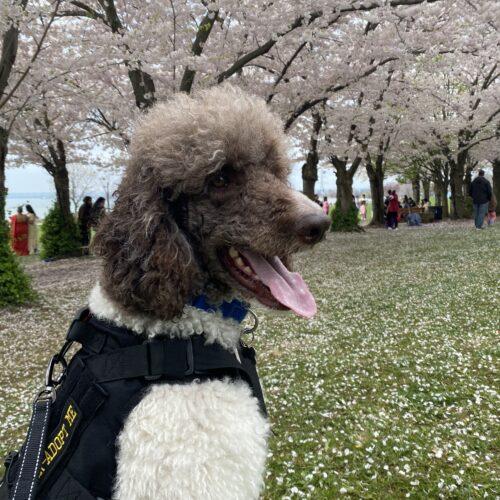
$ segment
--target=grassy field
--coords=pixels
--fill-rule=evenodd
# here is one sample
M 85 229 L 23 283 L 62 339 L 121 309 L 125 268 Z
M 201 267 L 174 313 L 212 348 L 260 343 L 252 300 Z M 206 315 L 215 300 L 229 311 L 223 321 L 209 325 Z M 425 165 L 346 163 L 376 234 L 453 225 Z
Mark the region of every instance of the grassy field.
M 478 498 L 499 496 L 499 329 L 500 227 L 475 232 L 470 224 L 442 224 L 418 228 L 404 228 L 396 232 L 372 229 L 362 234 L 329 234 L 327 240 L 296 263 L 317 298 L 320 313 L 310 322 L 292 316 L 257 310 L 262 322 L 255 340 L 273 431 L 264 499 L 298 498 L 329 499 L 341 497 L 389 499 L 410 498 Z M 0 318 L 0 452 L 18 446 L 26 427 L 32 395 L 40 383 L 46 360 L 60 343 L 74 311 L 83 304 L 98 271 L 98 262 L 92 259 L 76 259 L 44 264 L 29 259 L 26 265 L 42 298 L 40 304 L 17 311 L 2 311 Z

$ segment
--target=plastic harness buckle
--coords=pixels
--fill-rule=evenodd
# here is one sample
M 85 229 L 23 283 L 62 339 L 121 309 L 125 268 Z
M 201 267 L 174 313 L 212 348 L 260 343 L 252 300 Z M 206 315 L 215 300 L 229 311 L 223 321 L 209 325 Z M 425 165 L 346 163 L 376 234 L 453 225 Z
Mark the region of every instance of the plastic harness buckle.
M 148 369 L 149 375 L 145 375 L 144 378 L 147 381 L 153 381 L 161 379 L 165 374 L 160 373 L 153 373 L 153 367 L 152 369 L 153 362 L 152 345 L 162 345 L 162 349 L 168 348 L 169 340 L 157 341 L 146 340 L 144 343 L 147 349 L 148 365 Z M 186 361 L 187 369 L 181 374 L 184 378 L 195 373 L 195 366 L 193 345 L 191 336 L 182 341 L 185 346 Z M 163 356 L 162 363 L 166 363 L 165 356 Z

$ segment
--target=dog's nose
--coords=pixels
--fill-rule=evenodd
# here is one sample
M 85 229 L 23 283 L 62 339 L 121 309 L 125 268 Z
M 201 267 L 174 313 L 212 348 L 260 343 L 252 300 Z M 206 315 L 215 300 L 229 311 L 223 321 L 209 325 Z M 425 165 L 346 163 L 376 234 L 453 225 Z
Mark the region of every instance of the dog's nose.
M 321 240 L 330 225 L 330 218 L 323 214 L 319 213 L 317 214 L 311 214 L 305 216 L 298 221 L 296 228 L 296 232 L 299 237 L 304 243 L 313 245 Z

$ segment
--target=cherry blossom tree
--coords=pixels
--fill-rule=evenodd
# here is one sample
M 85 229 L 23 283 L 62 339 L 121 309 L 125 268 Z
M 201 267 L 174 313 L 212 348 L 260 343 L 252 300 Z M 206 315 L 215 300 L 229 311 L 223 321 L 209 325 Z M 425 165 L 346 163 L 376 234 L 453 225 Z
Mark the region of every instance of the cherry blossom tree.
M 325 60 L 332 62 L 341 60 L 338 55 L 326 56 L 331 51 L 339 30 L 348 33 L 365 31 L 358 27 L 360 15 L 387 16 L 387 11 L 404 6 L 428 3 L 421 0 L 391 0 L 388 7 L 378 2 L 359 2 L 353 1 L 333 3 L 327 0 L 304 1 L 246 2 L 231 0 L 217 2 L 171 1 L 169 9 L 163 2 L 149 2 L 144 5 L 134 6 L 113 0 L 103 1 L 74 1 L 59 15 L 77 19 L 85 26 L 91 25 L 95 36 L 88 40 L 88 49 L 93 51 L 97 59 L 112 59 L 123 68 L 118 86 L 115 72 L 113 83 L 123 98 L 123 76 L 129 81 L 136 105 L 143 109 L 179 90 L 189 92 L 193 88 L 216 84 L 231 79 L 266 97 L 269 102 L 279 100 L 286 103 L 290 98 L 299 96 L 292 109 L 288 109 L 287 129 L 304 113 L 326 98 L 332 89 L 338 90 L 367 71 L 372 73 L 382 61 L 372 53 L 372 64 L 364 66 L 353 61 L 344 62 L 344 68 L 325 64 Z M 331 69 L 349 69 L 347 76 L 340 81 Z M 359 47 L 344 42 L 341 48 L 352 55 Z
M 452 215 L 457 218 L 464 216 L 466 194 L 472 171 L 481 159 L 478 154 L 481 150 L 477 147 L 484 142 L 489 142 L 498 137 L 498 118 L 500 114 L 500 101 L 498 97 L 498 79 L 500 75 L 497 61 L 484 61 L 467 71 L 464 61 L 461 72 L 451 70 L 442 76 L 441 82 L 436 82 L 432 90 L 439 102 L 427 125 L 427 134 L 419 141 L 433 151 L 439 151 L 448 168 L 452 199 Z M 432 74 L 426 76 L 427 81 L 432 80 Z
M 33 299 L 33 294 L 28 279 L 15 259 L 9 247 L 8 227 L 5 220 L 5 200 L 7 192 L 5 184 L 5 171 L 10 134 L 18 115 L 27 104 L 31 96 L 22 94 L 27 81 L 36 71 L 37 62 L 60 4 L 59 0 L 50 4 L 35 2 L 28 3 L 28 0 L 15 0 L 11 2 L 3 2 L 0 6 L 0 147 L 0 306 L 20 304 Z M 19 53 L 26 53 L 20 63 Z
M 31 95 L 22 94 L 27 82 L 40 68 L 38 62 L 47 37 L 62 1 L 58 0 L 48 5 L 44 2 L 34 2 L 28 3 L 28 0 L 15 0 L 11 2 L 1 2 L 0 29 L 1 44 L 0 49 L 0 219 L 3 223 L 5 216 L 5 198 L 6 194 L 5 179 L 5 170 L 8 151 L 9 136 L 19 114 L 29 102 Z
M 53 178 L 58 204 L 64 219 L 71 219 L 69 163 L 76 165 L 87 165 L 92 162 L 92 152 L 95 146 L 95 139 L 100 136 L 101 132 L 86 120 L 87 112 L 81 104 L 79 107 L 63 102 L 58 92 L 54 95 L 48 91 L 36 101 L 36 105 L 28 107 L 19 116 L 12 135 L 12 154 L 11 159 L 14 164 L 33 163 L 41 165 Z
M 434 17 L 438 30 L 436 38 L 432 40 L 435 46 L 429 46 L 418 41 L 409 46 L 410 57 L 391 63 L 393 74 L 390 85 L 393 90 L 396 83 L 400 98 L 395 101 L 394 96 L 390 96 L 390 106 L 378 106 L 377 114 L 370 117 L 369 135 L 365 134 L 366 168 L 371 184 L 375 218 L 380 217 L 380 223 L 383 215 L 376 205 L 382 205 L 384 169 L 384 164 L 387 159 L 395 173 L 409 170 L 407 162 L 415 175 L 421 175 L 425 193 L 429 194 L 431 176 L 438 187 L 438 198 L 445 204 L 448 182 L 452 181 L 452 193 L 457 201 L 453 209 L 455 216 L 462 216 L 467 180 L 472 170 L 486 156 L 478 150 L 486 149 L 486 145 L 494 146 L 493 142 L 498 135 L 498 79 L 495 52 L 498 47 L 498 40 L 490 34 L 496 31 L 491 19 L 495 17 L 495 5 L 483 1 L 480 17 L 474 6 L 468 6 L 467 2 L 456 6 L 460 11 L 446 6 L 441 15 Z M 380 125 L 385 129 L 397 134 L 389 143 L 382 141 L 369 141 L 379 149 L 374 151 L 367 146 L 366 142 L 375 132 L 382 136 Z M 460 75 L 459 83 L 453 83 L 452 92 L 443 82 L 455 74 Z M 472 67 L 474 76 L 466 80 L 462 69 Z M 485 26 L 474 45 L 469 42 L 474 39 L 479 26 Z M 444 76 L 437 79 L 436 66 L 440 67 Z M 383 90 L 383 79 L 374 85 Z M 343 135 L 349 142 L 352 134 L 346 133 L 346 128 Z M 397 117 L 397 128 L 390 124 L 394 117 Z M 427 38 L 431 32 L 427 22 L 425 31 Z M 440 144 L 434 134 L 440 135 L 443 139 Z M 417 162 L 424 163 L 420 168 L 414 168 Z M 350 103 L 356 102 L 356 97 L 352 94 Z M 478 78 L 477 71 L 483 71 L 483 76 Z M 341 115 L 346 119 L 346 111 L 342 109 Z M 490 63 L 481 63 L 481 56 Z M 441 93 L 448 88 L 446 97 Z M 353 127 L 359 128 L 358 124 L 354 122 Z M 456 179 L 451 180 L 453 171 Z M 426 19 L 419 17 L 420 22 Z M 369 99 L 364 102 L 369 105 Z

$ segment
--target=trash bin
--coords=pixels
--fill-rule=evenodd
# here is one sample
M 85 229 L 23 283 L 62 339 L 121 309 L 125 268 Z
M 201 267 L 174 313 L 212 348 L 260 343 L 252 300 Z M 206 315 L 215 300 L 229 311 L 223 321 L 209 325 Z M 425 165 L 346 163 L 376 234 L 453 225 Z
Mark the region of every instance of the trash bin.
M 434 206 L 429 208 L 434 211 L 434 220 L 442 220 L 443 207 L 441 206 Z

